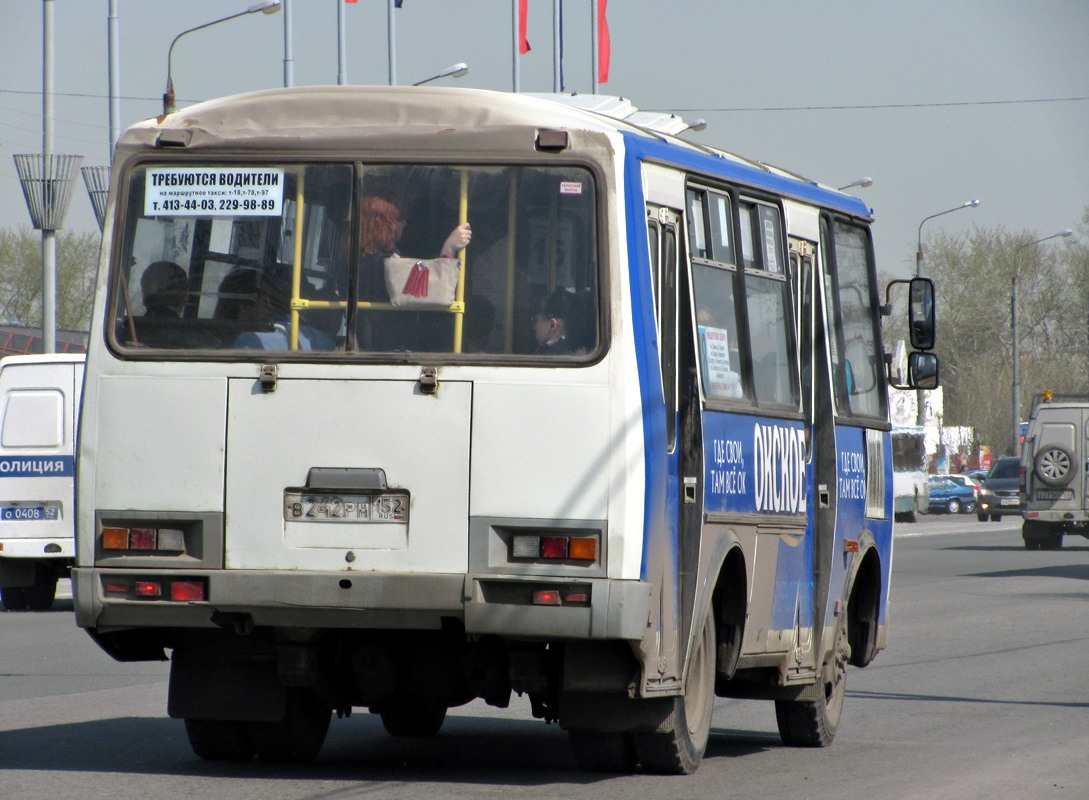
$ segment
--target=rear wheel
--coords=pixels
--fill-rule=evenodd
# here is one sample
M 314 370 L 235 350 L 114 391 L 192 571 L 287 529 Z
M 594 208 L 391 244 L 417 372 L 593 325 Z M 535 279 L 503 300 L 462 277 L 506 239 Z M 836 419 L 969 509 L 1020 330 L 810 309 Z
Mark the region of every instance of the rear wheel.
M 213 761 L 246 761 L 253 758 L 255 751 L 247 723 L 237 721 L 185 719 L 186 732 L 192 749 L 201 759 Z
M 431 737 L 438 733 L 445 719 L 448 709 L 444 706 L 429 705 L 414 697 L 402 695 L 382 706 L 379 712 L 385 729 L 392 735 L 406 737 Z
M 850 658 L 851 650 L 848 640 L 846 626 L 840 623 L 829 662 L 822 669 L 822 697 L 816 700 L 789 701 L 775 700 L 775 708 L 777 725 L 784 744 L 796 747 L 822 747 L 831 744 L 838 728 L 845 694 L 846 668 Z
M 286 694 L 284 718 L 279 722 L 248 722 L 248 728 L 256 753 L 263 761 L 287 763 L 306 763 L 314 760 L 320 751 L 330 724 L 331 710 L 325 706 L 310 692 L 290 686 Z
M 949 500 L 946 507 L 949 514 L 957 514 L 961 512 L 962 506 L 961 502 L 958 499 L 954 498 Z
M 39 563 L 35 565 L 35 576 L 33 585 L 24 589 L 27 604 L 32 611 L 45 611 L 51 609 L 55 599 L 58 578 L 55 572 Z
M 0 589 L 0 600 L 8 611 L 20 611 L 26 609 L 27 605 L 27 601 L 24 587 L 4 587 Z
M 714 614 L 709 612 L 704 620 L 701 635 L 696 644 L 689 670 L 685 696 L 674 698 L 673 728 L 667 732 L 643 733 L 631 734 L 641 763 L 647 771 L 665 774 L 690 774 L 696 771 L 703 757 L 709 737 L 714 697 L 716 638 Z
M 578 767 L 586 771 L 620 773 L 631 773 L 636 767 L 638 756 L 633 739 L 631 734 L 620 732 L 607 732 L 580 730 L 569 730 L 568 735 Z

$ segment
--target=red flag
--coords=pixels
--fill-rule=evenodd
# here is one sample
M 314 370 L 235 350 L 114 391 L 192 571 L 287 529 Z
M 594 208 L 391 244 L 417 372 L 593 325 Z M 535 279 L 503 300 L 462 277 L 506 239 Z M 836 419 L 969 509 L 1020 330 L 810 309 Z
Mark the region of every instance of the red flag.
M 532 50 L 527 39 L 527 12 L 528 0 L 518 0 L 519 4 L 519 53 L 524 54 Z
M 598 83 L 604 83 L 608 81 L 610 57 L 610 36 L 606 16 L 606 10 L 607 0 L 598 0 Z

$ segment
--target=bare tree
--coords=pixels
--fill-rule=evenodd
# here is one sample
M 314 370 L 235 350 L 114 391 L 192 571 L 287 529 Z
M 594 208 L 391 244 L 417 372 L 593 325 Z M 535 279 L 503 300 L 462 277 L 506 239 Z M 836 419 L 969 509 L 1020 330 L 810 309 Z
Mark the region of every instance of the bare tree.
M 10 324 L 32 327 L 41 326 L 42 261 L 40 232 L 23 225 L 18 229 L 0 229 L 0 319 Z M 86 331 L 89 326 L 101 236 L 94 233 L 73 233 L 62 231 L 57 235 L 57 288 L 56 292 L 57 328 L 69 330 Z

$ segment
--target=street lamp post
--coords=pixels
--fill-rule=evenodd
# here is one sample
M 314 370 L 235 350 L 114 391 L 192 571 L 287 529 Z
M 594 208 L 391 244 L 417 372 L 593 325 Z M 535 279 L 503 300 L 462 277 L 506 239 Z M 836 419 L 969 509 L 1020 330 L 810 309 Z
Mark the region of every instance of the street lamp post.
M 269 14 L 275 13 L 281 9 L 281 0 L 260 0 L 245 10 L 186 30 L 178 34 L 173 40 L 168 51 L 167 86 L 163 98 L 163 115 L 171 113 L 175 110 L 175 95 L 172 80 L 172 53 L 174 46 L 181 37 L 189 33 L 242 16 L 258 12 Z
M 412 84 L 414 86 L 420 86 L 429 82 L 443 78 L 448 77 L 460 78 L 467 74 L 469 70 L 468 66 L 464 63 L 457 63 L 446 68 L 439 73 L 430 77 Z
M 959 206 L 925 217 L 920 223 L 918 230 L 918 238 L 916 258 L 916 269 L 915 276 L 920 277 L 922 261 L 924 260 L 921 237 L 923 224 L 927 221 L 934 218 L 966 208 L 972 208 L 977 207 L 981 202 L 977 199 L 973 199 Z
M 1011 284 L 1011 324 L 1012 360 L 1012 454 L 1019 457 L 1021 453 L 1020 419 L 1019 350 L 1017 304 L 1017 290 L 1019 267 L 1019 254 L 1023 250 L 1054 238 L 1068 237 L 1073 234 L 1070 228 L 1017 247 L 1014 254 L 1014 268 Z
M 917 244 L 915 277 L 920 277 L 922 264 L 924 257 L 922 243 L 922 229 L 925 222 L 931 219 L 966 208 L 976 208 L 980 203 L 979 199 L 973 199 L 953 208 L 926 217 L 919 223 Z M 925 424 L 925 390 L 919 389 L 917 393 L 917 409 L 916 424 L 921 427 Z

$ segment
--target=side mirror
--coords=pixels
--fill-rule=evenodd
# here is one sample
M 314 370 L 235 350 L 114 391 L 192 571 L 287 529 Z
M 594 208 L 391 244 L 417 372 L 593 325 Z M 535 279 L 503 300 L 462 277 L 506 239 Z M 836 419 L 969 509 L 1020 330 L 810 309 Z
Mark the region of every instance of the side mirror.
M 934 287 L 932 281 L 927 278 L 915 278 L 910 281 L 909 317 L 910 339 L 913 348 L 917 350 L 929 350 L 934 347 L 935 337 Z
M 920 389 L 934 389 L 938 387 L 939 381 L 939 362 L 936 354 L 928 352 L 911 352 L 908 357 L 908 382 L 911 388 Z

